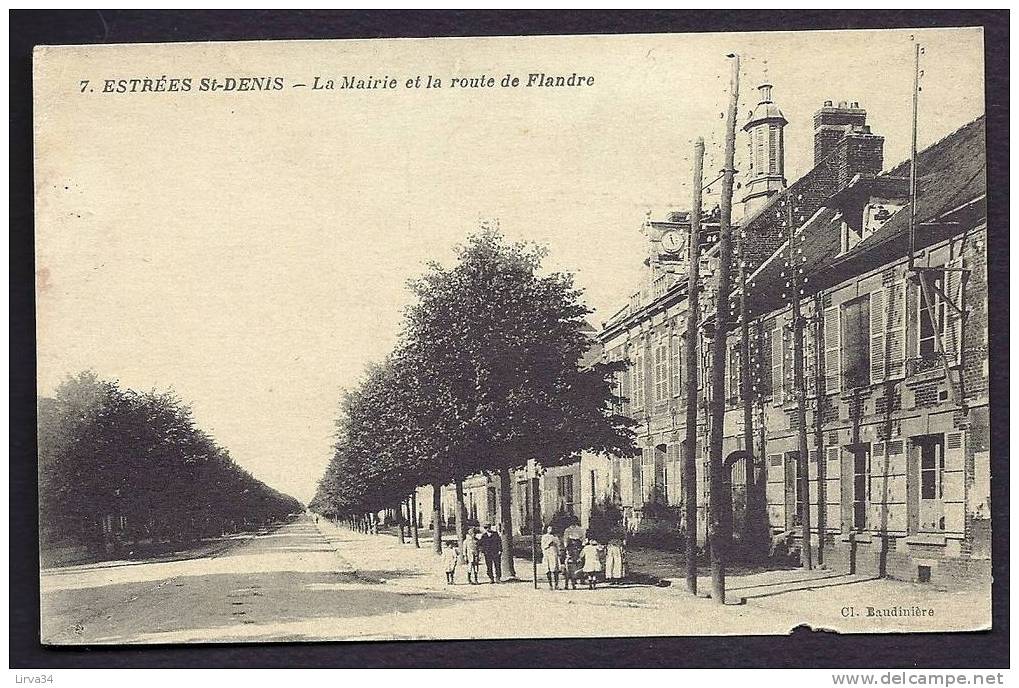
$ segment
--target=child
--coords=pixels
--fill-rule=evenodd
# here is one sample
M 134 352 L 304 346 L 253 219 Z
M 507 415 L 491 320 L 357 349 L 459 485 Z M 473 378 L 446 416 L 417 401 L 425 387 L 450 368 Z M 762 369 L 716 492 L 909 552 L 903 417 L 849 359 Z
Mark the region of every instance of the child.
M 591 539 L 583 548 L 581 552 L 581 558 L 583 562 L 583 571 L 587 579 L 589 590 L 595 590 L 597 578 L 602 569 L 601 556 L 597 540 Z
M 459 553 L 453 541 L 446 541 L 445 548 L 442 553 L 442 559 L 444 566 L 446 577 L 446 581 L 448 585 L 454 584 L 454 578 L 456 566 L 459 559 Z
M 578 573 L 581 568 L 581 544 L 579 540 L 574 538 L 569 538 L 561 554 L 563 564 L 564 584 L 564 591 L 571 588 L 576 590 Z

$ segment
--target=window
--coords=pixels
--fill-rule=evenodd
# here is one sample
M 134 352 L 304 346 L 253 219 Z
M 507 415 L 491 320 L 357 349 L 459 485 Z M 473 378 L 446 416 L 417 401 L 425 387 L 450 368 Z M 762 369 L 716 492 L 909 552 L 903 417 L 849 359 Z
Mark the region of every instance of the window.
M 763 175 L 767 173 L 767 171 L 764 165 L 764 132 L 763 127 L 758 127 L 755 133 L 756 143 L 756 166 L 758 175 Z
M 785 483 L 785 494 L 786 528 L 790 529 L 802 524 L 803 502 L 800 486 L 801 469 L 799 463 L 799 452 L 795 451 L 785 452 L 784 459 L 785 471 L 784 475 Z M 780 460 L 784 457 L 779 456 Z
M 663 466 L 662 476 L 663 480 L 662 490 L 666 504 L 670 503 L 670 497 L 669 483 L 670 473 L 669 469 L 670 459 L 670 454 L 674 454 L 674 452 L 676 445 L 666 448 L 666 454 Z
M 938 292 L 943 289 L 943 275 L 930 272 L 927 277 L 926 281 L 928 289 L 926 293 L 922 287 L 919 288 L 919 317 L 918 356 L 922 359 L 928 360 L 934 358 L 937 352 L 936 331 L 944 338 L 945 326 L 945 313 L 946 305 Z M 929 308 L 926 296 L 928 292 L 931 296 L 934 305 L 933 309 Z
M 497 492 L 494 487 L 488 486 L 486 494 L 486 504 L 487 520 L 492 523 L 494 523 L 498 520 L 497 515 L 499 513 Z
M 854 529 L 861 530 L 867 528 L 867 511 L 869 495 L 870 451 L 870 443 L 853 446 L 850 451 L 852 459 L 852 504 L 853 508 L 852 523 Z
M 520 480 L 517 485 L 517 489 L 521 528 L 524 525 L 529 525 L 531 521 L 531 501 L 529 493 L 528 480 Z
M 773 125 L 768 127 L 769 135 L 769 156 L 768 173 L 774 174 L 779 173 L 778 166 L 781 130 L 778 126 Z
M 843 376 L 846 388 L 862 387 L 870 384 L 870 294 L 847 302 L 842 309 L 842 322 L 841 335 Z
M 772 385 L 771 364 L 773 340 L 773 330 L 765 330 L 761 331 L 757 372 L 757 378 L 758 393 L 761 398 L 771 397 L 772 393 Z
M 644 375 L 643 373 L 644 357 L 642 352 L 637 352 L 634 357 L 634 361 L 632 378 L 633 384 L 632 396 L 634 409 L 642 409 L 644 400 Z
M 672 368 L 672 390 L 675 397 L 685 396 L 683 391 L 685 386 L 683 360 L 684 351 L 683 350 L 682 339 L 679 335 L 672 338 L 673 345 L 672 350 L 673 357 Z
M 779 405 L 783 402 L 786 389 L 786 357 L 788 330 L 781 325 L 777 325 L 772 333 L 771 340 L 771 389 L 774 402 Z
M 926 438 L 920 444 L 920 473 L 921 499 L 941 499 L 943 495 L 943 484 L 942 480 L 944 468 L 943 455 L 943 445 L 939 438 Z
M 620 394 L 622 398 L 619 406 L 621 414 L 626 414 L 629 410 L 630 406 L 631 386 L 631 371 L 629 369 L 619 372 Z
M 666 400 L 668 395 L 668 364 L 669 354 L 667 346 L 664 339 L 654 346 L 654 398 L 655 402 L 660 402 Z
M 643 452 L 639 450 L 632 460 L 632 483 L 634 488 L 633 493 L 633 500 L 634 506 L 640 507 L 644 502 L 643 458 Z
M 596 502 L 596 494 L 597 476 L 596 471 L 592 470 L 589 472 L 590 484 L 590 496 L 591 502 L 592 508 Z
M 729 357 L 727 375 L 727 383 L 728 391 L 727 398 L 730 403 L 737 403 L 741 397 L 741 365 L 740 346 L 737 344 L 729 349 Z
M 557 477 L 557 494 L 559 507 L 569 514 L 573 514 L 574 510 L 573 475 L 566 475 Z
M 612 412 L 618 415 L 623 413 L 623 377 L 625 373 L 622 371 L 613 373 L 612 378 L 612 387 L 611 392 L 616 398 L 612 404 Z
M 912 438 L 918 454 L 917 466 L 919 474 L 919 526 L 921 531 L 931 531 L 940 532 L 946 529 L 944 500 L 945 470 L 945 436 L 941 434 Z

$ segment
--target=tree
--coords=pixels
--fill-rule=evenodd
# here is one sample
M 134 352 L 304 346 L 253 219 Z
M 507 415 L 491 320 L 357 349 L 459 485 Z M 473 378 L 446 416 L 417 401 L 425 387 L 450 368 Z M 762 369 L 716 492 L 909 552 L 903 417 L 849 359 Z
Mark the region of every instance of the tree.
M 505 540 L 503 569 L 513 576 L 512 545 L 511 472 L 533 458 L 547 465 L 574 459 L 579 451 L 609 452 L 625 456 L 634 454 L 632 421 L 613 412 L 612 378 L 624 365 L 599 362 L 583 364 L 593 344 L 585 318 L 590 312 L 584 305 L 569 273 L 540 274 L 545 250 L 529 243 L 507 243 L 497 230 L 485 227 L 457 249 L 457 263 L 450 269 L 433 263 L 423 277 L 410 284 L 418 301 L 407 312 L 404 344 L 423 383 L 423 397 L 429 399 L 446 437 L 443 470 L 451 470 L 454 482 L 481 469 L 499 476 L 500 514 Z
M 169 392 L 137 393 L 87 371 L 64 381 L 53 396 L 39 399 L 39 461 L 40 535 L 44 551 L 62 545 L 84 545 L 99 554 L 112 544 L 109 517 L 117 518 L 118 538 L 128 541 L 143 539 L 184 541 L 208 535 L 216 535 L 245 521 L 257 525 L 302 509 L 299 502 L 264 485 L 234 463 L 227 452 L 196 427 L 189 408 Z

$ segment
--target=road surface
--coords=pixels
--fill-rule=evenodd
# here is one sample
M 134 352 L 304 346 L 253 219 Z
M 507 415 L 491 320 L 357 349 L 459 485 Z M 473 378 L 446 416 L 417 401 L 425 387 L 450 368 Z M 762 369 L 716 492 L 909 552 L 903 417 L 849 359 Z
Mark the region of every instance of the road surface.
M 962 609 L 983 597 L 980 593 L 962 598 L 901 583 L 840 576 L 827 572 L 773 572 L 752 581 L 732 581 L 732 598 L 747 595 L 749 604 L 721 607 L 686 594 L 678 584 L 671 587 L 629 586 L 571 591 L 534 590 L 530 581 L 468 586 L 458 571 L 458 584 L 448 587 L 427 544 L 418 550 L 391 537 L 358 534 L 305 516 L 272 532 L 227 540 L 176 558 L 142 562 L 111 562 L 49 570 L 41 576 L 43 642 L 50 644 L 100 644 L 461 638 L 489 638 L 785 633 L 803 623 L 846 631 L 889 630 L 936 630 L 929 622 L 912 619 L 869 621 L 839 619 L 841 607 L 886 601 L 898 604 L 915 601 L 941 608 L 937 628 L 948 622 L 945 611 Z M 952 617 L 957 627 L 978 627 L 986 617 L 976 608 L 972 614 Z M 518 560 L 518 574 L 530 574 L 530 563 Z

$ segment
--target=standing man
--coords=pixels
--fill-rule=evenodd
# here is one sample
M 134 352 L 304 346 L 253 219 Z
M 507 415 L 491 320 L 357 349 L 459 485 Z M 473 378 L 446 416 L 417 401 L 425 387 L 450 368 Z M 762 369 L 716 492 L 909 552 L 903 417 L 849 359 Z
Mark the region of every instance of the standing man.
M 493 531 L 491 525 L 485 523 L 479 543 L 479 548 L 485 559 L 486 571 L 491 583 L 501 582 L 501 562 L 502 542 L 500 537 L 497 532 Z

